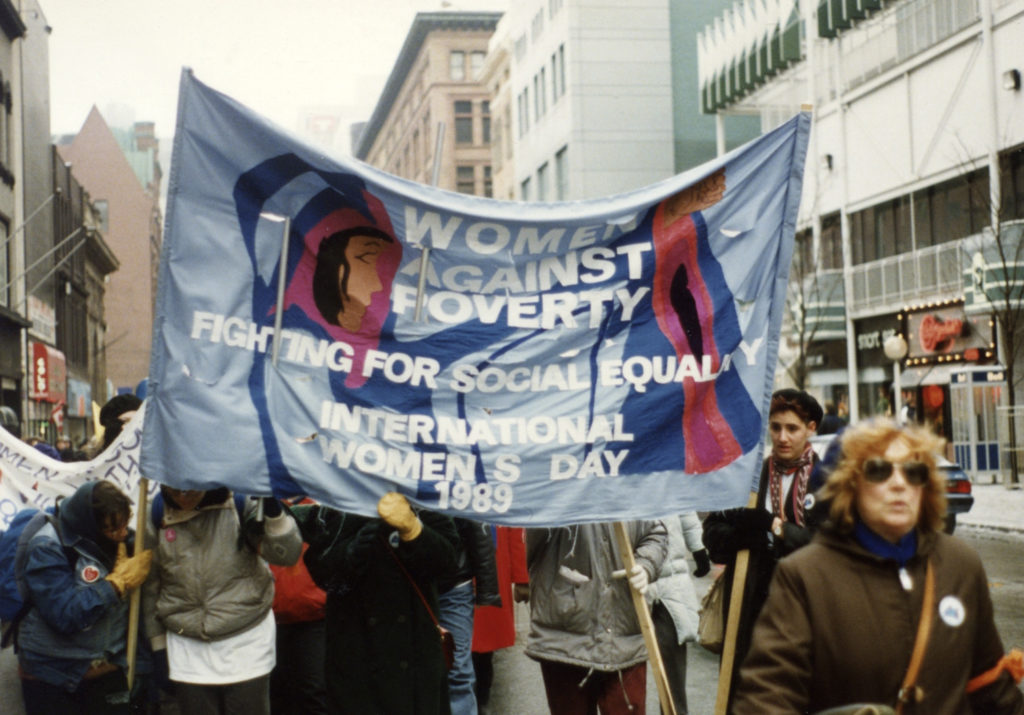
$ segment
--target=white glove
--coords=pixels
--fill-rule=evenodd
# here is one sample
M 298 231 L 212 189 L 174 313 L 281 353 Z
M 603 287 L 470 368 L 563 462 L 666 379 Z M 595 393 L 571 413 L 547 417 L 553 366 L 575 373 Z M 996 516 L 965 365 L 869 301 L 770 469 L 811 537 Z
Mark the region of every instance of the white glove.
M 629 582 L 632 588 L 642 595 L 645 593 L 650 582 L 646 570 L 640 564 L 635 564 L 628 576 Z M 623 578 L 628 577 L 624 568 L 619 570 L 613 571 L 612 578 Z

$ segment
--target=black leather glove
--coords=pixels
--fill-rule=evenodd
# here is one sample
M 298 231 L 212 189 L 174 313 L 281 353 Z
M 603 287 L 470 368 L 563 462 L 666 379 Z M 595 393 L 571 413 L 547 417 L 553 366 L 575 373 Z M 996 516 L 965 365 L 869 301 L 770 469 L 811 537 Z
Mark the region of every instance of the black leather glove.
M 748 532 L 768 532 L 771 528 L 774 518 L 772 514 L 765 509 L 757 508 L 743 508 L 737 510 L 735 518 L 735 524 L 741 529 Z
M 261 500 L 263 504 L 263 513 L 265 517 L 271 518 L 279 516 L 283 510 L 280 502 L 275 497 L 262 497 Z
M 346 550 L 346 566 L 355 573 L 363 573 L 370 564 L 372 552 L 378 542 L 383 522 L 373 520 L 362 526 L 349 543 Z
M 737 531 L 734 537 L 735 548 L 737 551 L 745 549 L 757 550 L 768 547 L 768 532 L 757 528 L 759 529 L 748 530 L 742 529 Z
M 695 577 L 702 577 L 708 574 L 711 568 L 711 563 L 707 549 L 701 549 L 692 553 L 696 567 L 693 573 Z

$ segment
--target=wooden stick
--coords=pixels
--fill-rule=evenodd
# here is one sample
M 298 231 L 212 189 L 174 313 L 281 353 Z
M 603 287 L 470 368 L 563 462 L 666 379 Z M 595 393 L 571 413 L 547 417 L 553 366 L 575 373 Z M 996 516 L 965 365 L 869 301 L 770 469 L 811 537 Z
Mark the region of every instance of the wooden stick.
M 663 715 L 676 715 L 676 710 L 673 702 L 655 633 L 652 619 L 643 595 L 634 589 L 630 583 L 630 590 L 643 637 L 648 651 L 650 664 L 658 690 Z M 633 552 L 633 547 L 623 522 L 616 522 L 614 526 L 615 534 L 626 571 L 627 579 L 636 563 Z
M 730 692 L 732 671 L 735 659 L 736 642 L 742 608 L 742 601 L 749 560 L 749 549 L 744 549 L 736 553 L 731 589 L 729 609 L 726 620 L 726 630 L 719 676 L 715 710 L 715 715 L 726 715 Z M 757 504 L 757 493 L 752 493 L 746 508 L 755 508 Z
M 129 694 L 133 685 L 136 662 L 141 591 L 141 587 L 135 589 L 130 595 L 129 616 L 127 638 L 127 663 L 128 667 L 127 680 Z M 139 491 L 136 518 L 135 541 L 133 555 L 139 555 L 144 548 L 145 525 L 147 516 L 148 479 L 141 477 L 139 483 Z

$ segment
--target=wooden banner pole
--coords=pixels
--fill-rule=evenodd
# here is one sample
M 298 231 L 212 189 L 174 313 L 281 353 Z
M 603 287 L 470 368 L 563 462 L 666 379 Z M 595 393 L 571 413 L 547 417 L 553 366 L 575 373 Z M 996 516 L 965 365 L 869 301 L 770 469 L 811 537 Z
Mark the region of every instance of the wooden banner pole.
M 672 698 L 656 637 L 652 618 L 643 595 L 634 589 L 630 583 L 630 590 L 640 627 L 649 656 L 649 662 L 658 691 L 663 715 L 676 715 L 676 710 Z M 615 522 L 614 529 L 617 541 L 627 575 L 631 572 L 636 563 L 633 552 L 633 548 L 623 522 Z
M 127 639 L 127 663 L 128 667 L 127 678 L 128 689 L 130 693 L 134 680 L 137 651 L 141 588 L 134 589 L 130 596 L 129 615 Z M 148 479 L 142 477 L 139 481 L 139 493 L 137 505 L 135 537 L 133 555 L 138 555 L 144 550 L 145 525 L 148 511 L 147 505 Z
M 749 562 L 749 550 L 745 549 L 737 552 L 734 565 L 728 614 L 726 620 L 726 629 L 719 675 L 715 709 L 715 715 L 726 715 L 730 692 L 732 671 L 735 660 L 736 643 L 742 607 L 743 595 Z M 752 492 L 746 508 L 755 508 L 757 504 L 757 494 Z

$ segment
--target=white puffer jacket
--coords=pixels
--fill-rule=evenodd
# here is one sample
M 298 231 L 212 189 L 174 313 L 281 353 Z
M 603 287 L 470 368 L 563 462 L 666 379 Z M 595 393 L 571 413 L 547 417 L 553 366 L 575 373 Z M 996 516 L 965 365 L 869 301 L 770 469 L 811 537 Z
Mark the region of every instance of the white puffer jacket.
M 669 613 L 674 623 L 679 644 L 697 640 L 699 602 L 691 579 L 689 566 L 686 556 L 687 551 L 692 553 L 704 549 L 702 541 L 702 525 L 696 513 L 689 512 L 678 516 L 664 520 L 668 535 L 668 553 L 656 581 L 650 585 L 645 595 L 649 605 L 660 601 Z

